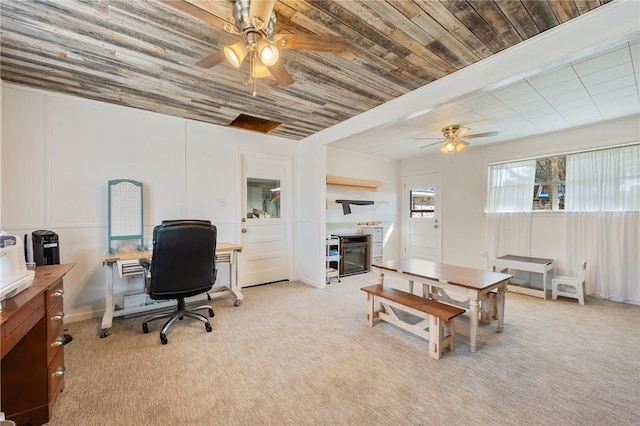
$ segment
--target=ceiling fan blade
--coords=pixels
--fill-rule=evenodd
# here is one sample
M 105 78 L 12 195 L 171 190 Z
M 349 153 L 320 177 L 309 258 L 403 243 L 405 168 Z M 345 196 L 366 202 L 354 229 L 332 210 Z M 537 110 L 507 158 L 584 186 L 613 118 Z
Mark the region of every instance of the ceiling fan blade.
M 294 80 L 287 70 L 283 66 L 280 61 L 273 65 L 268 67 L 269 71 L 273 76 L 277 83 L 281 86 L 287 86 L 295 82 Z
M 454 132 L 453 136 L 458 138 L 462 136 L 467 133 L 470 129 L 471 128 L 465 127 L 460 127 L 459 129 Z
M 224 29 L 224 24 L 236 26 L 226 21 L 195 5 L 183 0 L 160 0 L 160 2 L 190 15 L 200 19 L 213 25 Z
M 492 132 L 488 132 L 475 134 L 469 135 L 464 136 L 465 139 L 470 138 L 484 137 L 495 136 L 499 134 L 499 132 L 498 131 L 494 131 Z
M 419 147 L 421 148 L 425 148 L 440 144 L 443 142 L 441 141 L 433 143 L 423 146 Z
M 202 59 L 194 64 L 200 67 L 209 69 L 224 61 L 225 57 L 224 51 L 221 48 L 221 50 Z
M 252 24 L 259 30 L 266 28 L 268 26 L 275 3 L 275 0 L 251 0 L 250 2 L 249 17 Z
M 345 39 L 343 37 L 332 35 L 297 34 L 275 34 L 274 39 L 279 47 L 283 40 L 286 42 L 281 47 L 288 49 L 296 49 L 320 51 L 333 52 L 345 51 L 346 47 Z

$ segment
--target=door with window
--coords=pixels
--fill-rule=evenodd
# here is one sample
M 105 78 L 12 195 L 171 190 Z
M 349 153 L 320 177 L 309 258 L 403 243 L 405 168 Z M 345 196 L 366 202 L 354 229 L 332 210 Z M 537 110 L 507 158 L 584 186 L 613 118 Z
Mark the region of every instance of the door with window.
M 289 278 L 290 264 L 292 256 L 290 252 L 292 246 L 291 237 L 291 174 L 291 159 L 251 154 L 242 156 L 242 186 L 243 190 L 241 212 L 241 241 L 243 248 L 239 266 L 240 283 L 243 287 L 285 280 Z
M 405 258 L 414 258 L 440 262 L 441 256 L 440 197 L 440 174 L 436 172 L 416 175 L 405 176 L 404 183 L 404 199 L 405 233 L 404 244 Z

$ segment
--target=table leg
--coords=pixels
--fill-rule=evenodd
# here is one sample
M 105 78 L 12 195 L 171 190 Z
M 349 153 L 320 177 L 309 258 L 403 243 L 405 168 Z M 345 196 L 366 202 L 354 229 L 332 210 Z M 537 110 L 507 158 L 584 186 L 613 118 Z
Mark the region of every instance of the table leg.
M 477 332 L 479 324 L 479 302 L 477 293 L 473 293 L 470 298 L 470 346 L 471 352 L 477 352 Z
M 543 300 L 547 300 L 547 271 L 545 271 L 542 273 L 543 279 Z
M 414 290 L 414 281 L 412 280 L 410 280 L 408 281 L 409 285 L 409 293 L 413 294 Z
M 506 286 L 507 288 L 506 282 L 502 286 L 498 288 L 497 295 L 497 301 L 496 299 L 497 307 L 497 319 L 498 325 L 497 331 L 502 332 L 504 328 L 504 317 Z
M 105 271 L 105 310 L 102 321 L 100 337 L 102 338 L 107 337 L 110 333 L 110 329 L 112 325 L 113 314 L 114 310 L 113 297 L 113 271 L 115 267 L 115 263 L 110 263 Z
M 237 250 L 233 250 L 230 257 L 229 273 L 231 288 L 232 293 L 236 296 L 236 300 L 234 303 L 235 306 L 239 306 L 242 302 L 243 298 L 239 284 L 238 277 L 238 261 L 237 256 L 238 252 Z

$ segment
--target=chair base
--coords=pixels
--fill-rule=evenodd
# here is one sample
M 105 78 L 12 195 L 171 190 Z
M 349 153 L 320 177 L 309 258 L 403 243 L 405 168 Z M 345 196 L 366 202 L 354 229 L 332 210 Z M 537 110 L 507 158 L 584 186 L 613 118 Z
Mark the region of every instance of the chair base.
M 580 305 L 585 305 L 584 289 L 582 285 L 571 284 L 567 284 L 560 282 L 552 282 L 552 300 L 557 300 L 558 296 L 576 299 Z M 567 291 L 569 287 L 570 288 L 576 291 Z
M 169 329 L 176 320 L 181 320 L 185 317 L 196 319 L 204 323 L 207 332 L 211 332 L 212 328 L 208 319 L 203 315 L 195 311 L 202 310 L 209 310 L 209 317 L 214 317 L 215 314 L 212 307 L 208 305 L 199 306 L 186 309 L 186 305 L 184 299 L 178 299 L 178 304 L 176 310 L 173 312 L 155 314 L 145 319 L 142 324 L 143 333 L 148 333 L 148 323 L 155 320 L 165 318 L 169 318 L 160 331 L 160 339 L 162 344 L 167 344 L 168 342 L 166 335 Z

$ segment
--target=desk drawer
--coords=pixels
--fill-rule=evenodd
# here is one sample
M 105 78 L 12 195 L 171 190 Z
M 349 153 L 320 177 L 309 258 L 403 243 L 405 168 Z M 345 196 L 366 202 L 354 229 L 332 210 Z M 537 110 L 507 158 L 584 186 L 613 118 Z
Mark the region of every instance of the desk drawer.
M 48 302 L 47 306 L 50 308 L 52 306 L 60 300 L 62 300 L 64 292 L 63 285 L 63 280 L 61 279 L 47 289 L 47 298 Z
M 64 330 L 62 322 L 58 323 L 58 328 L 49 331 L 48 338 L 47 352 L 48 350 L 47 363 L 50 364 L 55 356 L 56 356 L 58 351 L 63 350 L 64 334 Z
M 2 357 L 12 349 L 20 339 L 24 336 L 42 319 L 44 312 L 44 300 L 41 293 L 38 297 L 35 297 L 31 300 L 13 316 L 8 319 L 2 326 L 2 347 L 1 349 Z
M 60 298 L 54 305 L 49 308 L 47 312 L 48 318 L 48 336 L 51 336 L 63 323 L 64 314 L 63 309 L 63 302 Z
M 64 376 L 65 372 L 64 361 L 64 352 L 61 347 L 58 351 L 52 362 L 49 365 L 48 371 L 49 377 L 49 407 L 52 408 L 55 404 L 57 397 L 64 387 Z

